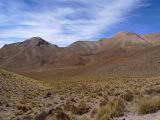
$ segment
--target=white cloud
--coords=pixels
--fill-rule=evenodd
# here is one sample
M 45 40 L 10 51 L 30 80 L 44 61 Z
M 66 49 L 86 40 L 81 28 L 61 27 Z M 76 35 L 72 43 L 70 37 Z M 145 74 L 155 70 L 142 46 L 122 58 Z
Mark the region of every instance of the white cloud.
M 5 42 L 5 38 L 12 40 L 12 38 L 19 38 L 26 39 L 35 36 L 39 36 L 53 43 L 58 45 L 63 46 L 67 45 L 75 41 L 80 40 L 92 39 L 99 35 L 103 32 L 108 30 L 114 25 L 127 19 L 129 13 L 134 10 L 144 5 L 146 0 L 72 0 L 61 0 L 57 0 L 53 3 L 47 0 L 43 1 L 40 0 L 41 3 L 45 2 L 44 7 L 43 5 L 42 10 L 36 11 L 31 12 L 31 11 L 27 12 L 27 10 L 22 10 L 23 6 L 25 8 L 35 7 L 33 6 L 27 6 L 26 3 L 15 3 L 13 2 L 9 4 L 8 8 L 9 13 L 5 14 L 5 13 L 0 12 L 0 25 L 4 25 L 4 29 L 0 29 L 0 44 L 7 43 L 10 41 Z M 60 5 L 68 2 L 72 4 L 72 2 L 76 2 L 78 1 L 77 6 L 81 3 L 84 7 L 80 6 L 75 8 L 74 5 L 70 5 L 66 4 Z M 59 1 L 59 4 L 56 4 L 56 1 Z

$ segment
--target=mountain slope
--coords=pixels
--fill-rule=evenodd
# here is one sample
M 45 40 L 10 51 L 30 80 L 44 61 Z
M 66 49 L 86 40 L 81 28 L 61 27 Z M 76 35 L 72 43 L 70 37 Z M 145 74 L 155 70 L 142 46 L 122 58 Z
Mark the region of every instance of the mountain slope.
M 41 111 L 38 106 L 41 102 L 42 104 L 42 99 L 44 92 L 47 88 L 47 86 L 35 80 L 19 75 L 9 72 L 5 71 L 0 69 L 0 107 L 1 111 L 0 114 L 0 118 L 1 120 L 20 119 L 25 119 L 25 116 L 30 116 L 28 115 L 32 113 L 33 116 L 37 115 L 34 113 L 40 113 Z
M 156 46 L 149 48 L 143 49 L 136 51 L 127 51 L 123 49 L 109 50 L 104 51 L 93 56 L 92 56 L 94 60 L 93 62 L 87 65 L 83 66 L 68 68 L 58 69 L 54 69 L 46 71 L 39 72 L 35 72 L 21 73 L 22 74 L 36 79 L 49 80 L 60 80 L 81 79 L 85 79 L 97 77 L 100 78 L 106 76 L 121 76 L 144 77 L 148 77 L 159 76 L 160 70 L 160 46 Z
M 88 41 L 78 41 L 76 42 L 75 42 L 67 47 L 68 50 L 73 51 L 77 53 L 92 53 L 96 52 L 96 51 L 100 46 L 96 43 L 98 42 Z
M 153 45 L 147 41 L 140 36 L 134 33 L 124 32 L 120 32 L 115 35 L 109 38 L 105 38 L 99 41 L 100 45 L 104 47 L 115 48 L 139 48 Z
M 145 39 L 149 42 L 153 44 L 154 46 L 159 45 L 160 45 L 160 33 L 151 33 L 153 34 L 149 34 L 141 35 L 141 37 Z

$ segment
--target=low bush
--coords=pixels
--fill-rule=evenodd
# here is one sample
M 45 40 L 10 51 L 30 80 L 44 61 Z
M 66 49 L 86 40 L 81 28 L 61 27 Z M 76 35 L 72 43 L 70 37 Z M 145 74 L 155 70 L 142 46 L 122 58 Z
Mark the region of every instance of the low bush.
M 112 119 L 106 106 L 105 107 L 101 107 L 98 112 L 96 118 L 96 120 L 112 120 Z
M 64 107 L 65 110 L 70 111 L 74 114 L 82 115 L 89 112 L 90 108 L 88 105 L 83 102 L 82 102 L 77 106 L 76 106 L 73 104 L 69 102 L 67 102 Z
M 155 96 L 151 98 L 149 97 L 144 97 L 139 100 L 138 105 L 138 113 L 141 114 L 146 114 L 155 112 L 159 110 L 160 110 L 160 96 Z
M 97 114 L 96 119 L 99 120 L 112 120 L 113 117 L 116 117 L 123 116 L 125 111 L 126 111 L 125 106 L 123 99 L 117 98 L 118 99 L 113 99 L 113 100 L 108 102 L 106 106 L 100 108 Z
M 87 116 L 83 116 L 80 120 L 90 120 Z
M 134 97 L 133 93 L 131 91 L 127 90 L 122 96 L 122 98 L 126 101 L 130 102 L 133 101 Z

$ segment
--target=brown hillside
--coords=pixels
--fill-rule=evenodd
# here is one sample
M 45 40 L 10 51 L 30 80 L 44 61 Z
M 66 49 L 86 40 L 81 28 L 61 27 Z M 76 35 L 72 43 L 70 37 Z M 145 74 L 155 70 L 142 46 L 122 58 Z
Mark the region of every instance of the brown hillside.
M 160 33 L 154 33 L 150 34 L 147 34 L 140 36 L 145 39 L 151 43 L 156 46 L 156 45 L 160 45 Z
M 56 57 L 58 53 L 57 52 L 59 48 L 56 46 L 49 43 L 38 37 L 33 37 L 33 38 L 26 40 L 27 41 L 12 44 L 6 45 L 0 50 L 0 66 L 6 68 L 10 70 L 17 70 L 15 71 L 24 70 L 30 70 L 35 68 L 39 68 L 39 67 L 49 63 L 50 61 Z

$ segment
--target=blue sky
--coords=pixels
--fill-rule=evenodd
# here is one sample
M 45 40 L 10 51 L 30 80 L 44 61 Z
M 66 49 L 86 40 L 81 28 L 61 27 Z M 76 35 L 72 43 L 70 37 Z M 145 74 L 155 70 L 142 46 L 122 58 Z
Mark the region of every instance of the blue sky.
M 97 40 L 101 38 L 110 36 L 120 31 L 125 31 L 134 32 L 140 34 L 146 33 L 159 32 L 160 26 L 160 0 L 0 0 L 0 46 L 3 46 L 5 44 L 22 41 L 31 37 L 38 36 L 43 38 L 51 43 L 56 44 L 60 46 L 66 46 L 78 40 Z

